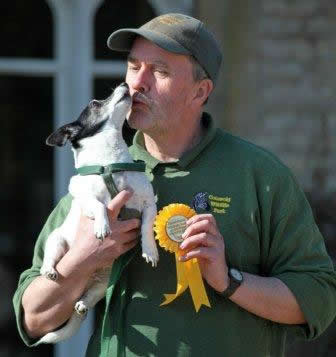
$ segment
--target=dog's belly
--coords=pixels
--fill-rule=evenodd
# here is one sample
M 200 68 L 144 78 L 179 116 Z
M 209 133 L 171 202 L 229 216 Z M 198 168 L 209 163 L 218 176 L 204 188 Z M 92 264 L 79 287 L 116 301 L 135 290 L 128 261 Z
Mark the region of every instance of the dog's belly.
M 59 229 L 60 229 L 60 236 L 65 240 L 69 247 L 72 246 L 75 238 L 79 223 L 81 215 L 81 209 L 78 202 L 74 199 L 72 202 L 70 210 L 65 220 Z
M 141 172 L 126 172 L 117 173 L 113 174 L 114 181 L 119 191 L 125 190 L 129 190 L 133 191 L 133 194 L 126 204 L 126 207 L 135 209 L 141 212 L 149 203 L 152 204 L 154 195 L 152 186 L 149 182 L 145 174 Z

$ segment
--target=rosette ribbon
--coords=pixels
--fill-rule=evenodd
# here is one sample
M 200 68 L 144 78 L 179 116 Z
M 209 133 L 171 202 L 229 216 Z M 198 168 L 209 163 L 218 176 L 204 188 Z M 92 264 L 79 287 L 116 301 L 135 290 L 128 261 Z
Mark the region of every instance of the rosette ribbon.
M 196 312 L 198 312 L 201 306 L 203 305 L 211 307 L 204 285 L 198 262 L 196 258 L 190 260 L 185 262 L 180 262 L 179 257 L 184 253 L 179 247 L 179 245 L 183 240 L 181 236 L 186 227 L 186 221 L 197 213 L 187 205 L 174 203 L 167 206 L 160 210 L 155 220 L 154 226 L 154 230 L 156 234 L 156 238 L 159 242 L 159 245 L 166 250 L 175 254 L 176 265 L 177 285 L 176 292 L 173 294 L 164 294 L 165 300 L 160 306 L 168 304 L 174 300 L 180 295 L 189 287 Z

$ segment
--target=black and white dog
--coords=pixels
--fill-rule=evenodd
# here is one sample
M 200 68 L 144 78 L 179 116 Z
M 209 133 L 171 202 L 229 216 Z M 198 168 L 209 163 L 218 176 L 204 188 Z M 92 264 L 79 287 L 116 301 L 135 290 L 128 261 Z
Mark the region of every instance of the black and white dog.
M 98 165 L 104 167 L 114 163 L 133 163 L 132 158 L 122 136 L 122 127 L 127 114 L 131 108 L 132 101 L 127 84 L 123 83 L 117 87 L 111 95 L 105 100 L 92 100 L 76 121 L 63 126 L 50 135 L 47 140 L 47 145 L 58 146 L 64 146 L 67 141 L 71 142 L 76 168 Z M 103 239 L 111 233 L 106 207 L 111 198 L 103 177 L 99 175 L 74 175 L 70 180 L 69 191 L 73 197 L 71 208 L 63 224 L 51 233 L 46 242 L 43 264 L 40 273 L 53 280 L 57 280 L 57 273 L 55 267 L 57 263 L 73 243 L 81 212 L 94 220 L 94 233 L 98 239 Z M 157 211 L 153 189 L 144 172 L 128 171 L 112 173 L 115 186 L 120 191 L 124 189 L 131 189 L 134 193 L 125 206 L 142 212 L 141 236 L 142 256 L 155 267 L 159 258 L 153 231 L 153 224 Z M 48 333 L 40 339 L 39 343 L 55 343 L 71 336 L 77 331 L 89 308 L 93 307 L 104 295 L 107 287 L 110 269 L 105 269 L 97 272 L 97 277 L 92 279 L 85 293 L 75 305 L 73 314 L 65 326 L 58 330 Z

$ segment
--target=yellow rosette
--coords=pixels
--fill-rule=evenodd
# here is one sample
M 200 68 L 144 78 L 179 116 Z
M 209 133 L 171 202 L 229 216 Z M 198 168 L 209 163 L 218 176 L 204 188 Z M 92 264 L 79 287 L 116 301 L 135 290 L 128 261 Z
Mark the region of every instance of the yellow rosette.
M 159 245 L 166 250 L 175 254 L 176 263 L 177 285 L 176 294 L 164 294 L 165 300 L 160 306 L 165 305 L 171 302 L 185 291 L 189 287 L 196 312 L 198 312 L 201 306 L 204 305 L 211 307 L 206 292 L 197 259 L 195 258 L 185 262 L 180 262 L 179 257 L 183 252 L 180 250 L 179 245 L 183 240 L 182 235 L 186 228 L 186 221 L 197 213 L 187 205 L 174 203 L 167 206 L 160 210 L 154 222 L 154 230 L 156 234 L 156 238 L 159 242 Z

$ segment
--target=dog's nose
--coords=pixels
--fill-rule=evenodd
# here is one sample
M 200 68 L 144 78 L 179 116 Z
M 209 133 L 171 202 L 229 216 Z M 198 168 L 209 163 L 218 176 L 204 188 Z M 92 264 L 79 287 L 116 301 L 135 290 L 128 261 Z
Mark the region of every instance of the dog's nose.
M 123 84 L 122 82 L 120 86 L 128 88 L 129 87 L 127 83 L 125 82 L 123 82 Z

